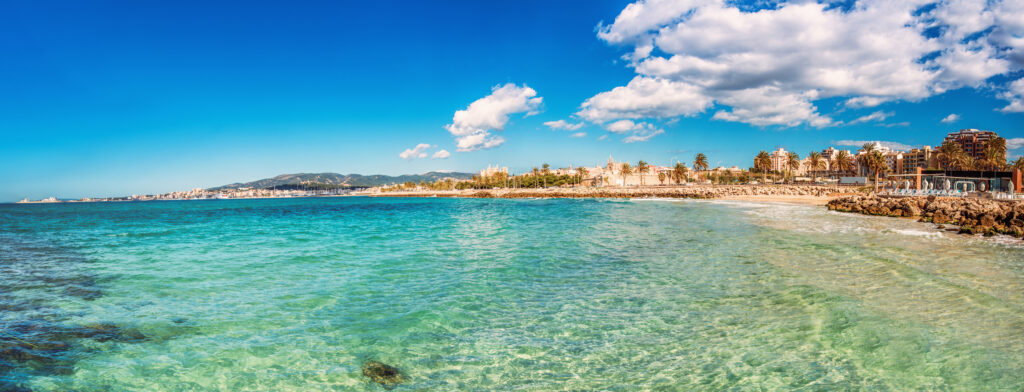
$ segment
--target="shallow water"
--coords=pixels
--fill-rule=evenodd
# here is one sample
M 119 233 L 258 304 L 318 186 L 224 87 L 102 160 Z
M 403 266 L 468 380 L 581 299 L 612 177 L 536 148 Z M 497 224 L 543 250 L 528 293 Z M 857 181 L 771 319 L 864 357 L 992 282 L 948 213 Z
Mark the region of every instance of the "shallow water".
M 828 212 L 820 207 L 738 202 L 677 201 L 409 199 L 334 198 L 308 199 L 28 205 L 0 205 L 0 390 L 385 390 L 362 374 L 362 365 L 376 360 L 402 370 L 402 382 L 394 390 L 996 390 L 1024 389 L 1024 247 L 1015 240 L 958 236 L 913 221 Z

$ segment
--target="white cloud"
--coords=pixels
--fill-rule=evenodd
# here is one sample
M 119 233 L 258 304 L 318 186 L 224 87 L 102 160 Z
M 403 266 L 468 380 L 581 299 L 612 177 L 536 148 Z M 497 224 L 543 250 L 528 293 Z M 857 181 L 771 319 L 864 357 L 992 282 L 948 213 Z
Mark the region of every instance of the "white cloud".
M 610 91 L 601 93 L 586 100 L 577 115 L 592 122 L 604 122 L 617 119 L 656 118 L 666 118 L 700 113 L 711 105 L 711 100 L 702 94 L 699 87 L 684 83 L 675 82 L 664 79 L 637 76 L 624 87 L 617 87 Z
M 652 128 L 645 129 L 638 131 L 622 140 L 626 143 L 641 142 L 645 142 L 658 135 L 664 133 L 664 130 L 660 129 L 656 129 L 652 127 Z
M 849 122 L 850 125 L 855 124 L 869 122 L 878 122 L 883 121 L 888 118 L 894 115 L 894 113 L 890 112 L 877 111 L 868 115 L 862 116 L 854 120 Z
M 630 134 L 622 140 L 627 143 L 642 141 L 646 141 L 655 136 L 665 132 L 661 129 L 658 129 L 652 124 L 644 122 L 637 123 L 630 120 L 620 120 L 603 125 L 605 129 L 612 133 L 621 134 Z M 603 137 L 598 140 L 603 140 Z
M 1016 150 L 1024 147 L 1024 138 L 1006 138 L 1006 144 L 1007 150 Z
M 434 159 L 445 159 L 449 158 L 451 154 L 446 150 L 442 149 L 443 150 L 439 150 L 432 155 L 431 158 Z
M 607 139 L 608 134 L 606 134 L 599 136 L 598 139 L 599 141 Z
M 427 150 L 433 147 L 430 144 L 422 143 L 413 148 L 404 150 L 403 152 L 399 154 L 400 158 L 409 160 L 410 159 L 423 158 L 427 157 L 426 149 Z
M 509 120 L 509 116 L 517 113 L 536 114 L 542 102 L 542 97 L 536 97 L 536 91 L 524 85 L 520 87 L 510 83 L 503 86 L 496 86 L 492 89 L 492 93 L 471 103 L 465 110 L 460 110 L 455 112 L 452 123 L 444 126 L 455 138 L 458 151 L 471 151 L 490 148 L 500 145 L 504 142 L 504 138 L 490 133 L 494 131 L 502 131 Z
M 826 114 L 821 114 L 813 102 L 827 98 L 841 98 L 849 108 L 874 107 L 892 101 L 917 101 L 955 88 L 985 86 L 989 78 L 1024 69 L 1024 5 L 1018 0 L 950 0 L 926 7 L 933 0 L 860 0 L 847 10 L 812 1 L 781 1 L 776 7 L 752 12 L 743 11 L 727 0 L 641 0 L 624 8 L 612 24 L 599 26 L 597 37 L 611 44 L 624 46 L 631 51 L 625 57 L 638 75 L 628 84 L 596 95 L 584 101 L 577 115 L 588 121 L 602 123 L 624 119 L 637 120 L 697 115 L 717 104 L 716 119 L 742 122 L 760 126 L 839 125 Z M 999 97 L 1010 102 L 1003 112 L 1024 111 L 1024 82 L 995 88 L 1005 90 Z
M 631 131 L 637 128 L 637 125 L 633 121 L 629 120 L 620 120 L 604 125 L 605 129 L 611 132 L 616 133 L 623 133 Z
M 865 144 L 872 143 L 877 143 L 884 147 L 895 150 L 905 151 L 916 148 L 910 145 L 902 143 L 889 141 L 880 141 L 858 140 L 842 140 L 834 142 L 834 144 L 840 146 L 849 146 L 860 147 Z
M 960 115 L 958 114 L 952 113 L 942 119 L 941 122 L 946 124 L 955 122 L 959 120 L 960 119 Z
M 1024 112 L 1024 78 L 1015 81 L 1010 84 L 1005 92 L 1000 95 L 1000 97 L 1010 102 L 1009 104 L 1001 109 L 1002 112 Z
M 585 132 L 578 132 L 571 134 L 570 137 L 575 138 L 581 138 L 586 136 L 588 134 Z
M 553 130 L 559 130 L 574 131 L 579 129 L 583 127 L 585 123 L 570 123 L 564 120 L 559 120 L 555 121 L 550 121 L 542 123 L 547 126 Z

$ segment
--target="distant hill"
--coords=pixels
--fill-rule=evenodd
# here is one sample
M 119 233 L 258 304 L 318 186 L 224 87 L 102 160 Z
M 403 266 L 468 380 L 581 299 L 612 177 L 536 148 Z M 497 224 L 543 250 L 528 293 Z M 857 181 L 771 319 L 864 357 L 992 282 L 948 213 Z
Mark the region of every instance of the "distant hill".
M 233 183 L 209 189 L 214 190 L 246 187 L 261 188 L 308 183 L 315 183 L 328 184 L 354 188 L 361 187 L 370 187 L 397 183 L 412 182 L 419 183 L 420 181 L 431 182 L 445 178 L 470 179 L 474 173 L 446 172 L 427 172 L 429 173 L 393 176 L 327 173 L 308 173 L 284 174 L 273 177 L 245 183 Z

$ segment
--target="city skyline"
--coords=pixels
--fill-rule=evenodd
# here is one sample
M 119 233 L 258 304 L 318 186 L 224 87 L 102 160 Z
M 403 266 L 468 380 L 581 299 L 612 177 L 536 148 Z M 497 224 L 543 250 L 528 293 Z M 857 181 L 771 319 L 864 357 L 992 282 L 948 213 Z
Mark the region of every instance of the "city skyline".
M 328 172 L 395 175 L 439 171 L 474 172 L 495 162 L 521 173 L 543 162 L 559 167 L 602 162 L 610 154 L 623 161 L 690 162 L 698 151 L 708 155 L 711 166 L 749 167 L 752 155 L 778 146 L 802 154 L 831 146 L 854 150 L 867 140 L 899 147 L 938 146 L 947 133 L 966 128 L 992 130 L 1008 140 L 1008 159 L 1024 154 L 1023 24 L 1024 7 L 1010 2 L 973 3 L 978 9 L 862 1 L 847 5 L 783 2 L 766 7 L 747 3 L 601 1 L 558 4 L 575 12 L 558 12 L 545 2 L 506 4 L 447 3 L 443 4 L 253 4 L 241 9 L 227 3 L 158 5 L 117 2 L 87 5 L 71 3 L 17 4 L 5 18 L 12 31 L 0 43 L 12 57 L 1 65 L 0 130 L 3 134 L 0 202 L 29 198 L 159 193 L 302 172 Z M 752 36 L 764 42 L 759 47 L 744 43 Z M 692 37 L 692 28 L 704 32 L 702 41 Z M 824 51 L 836 52 L 837 59 L 822 59 Z M 889 33 L 884 43 L 870 40 Z M 837 36 L 864 34 L 860 40 Z

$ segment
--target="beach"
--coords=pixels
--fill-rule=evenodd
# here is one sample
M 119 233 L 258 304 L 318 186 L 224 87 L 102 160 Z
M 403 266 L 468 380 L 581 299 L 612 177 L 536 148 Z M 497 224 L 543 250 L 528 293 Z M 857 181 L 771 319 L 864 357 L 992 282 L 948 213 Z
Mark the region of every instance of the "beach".
M 824 206 L 833 199 L 858 193 L 856 188 L 843 186 L 811 185 L 783 185 L 712 185 L 666 186 L 610 187 L 582 187 L 498 189 L 484 190 L 473 189 L 459 190 L 422 190 L 379 192 L 367 192 L 362 195 L 378 197 L 449 197 L 472 198 L 661 198 L 734 200 L 789 203 Z

